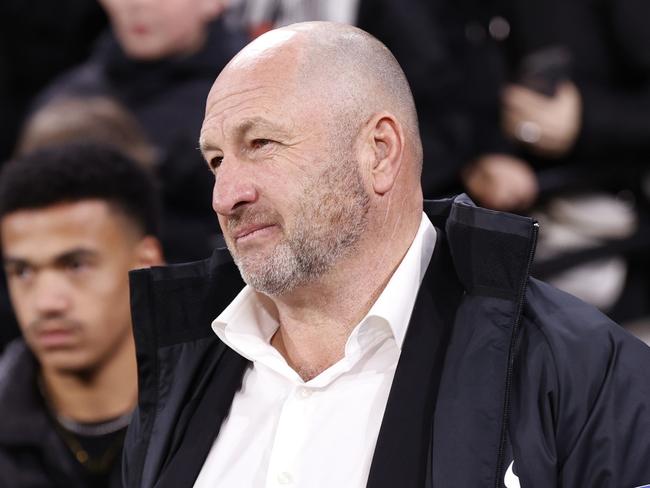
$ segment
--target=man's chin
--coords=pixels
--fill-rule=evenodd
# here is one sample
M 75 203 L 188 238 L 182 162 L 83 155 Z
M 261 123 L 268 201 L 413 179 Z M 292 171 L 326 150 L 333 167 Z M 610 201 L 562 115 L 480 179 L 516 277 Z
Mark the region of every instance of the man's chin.
M 51 371 L 55 371 L 60 374 L 81 375 L 88 371 L 93 370 L 95 366 L 94 362 L 87 354 L 82 351 L 77 350 L 75 351 L 61 351 L 42 353 L 38 355 L 38 360 L 42 367 Z
M 272 270 L 266 269 L 262 270 L 239 266 L 239 270 L 244 282 L 256 291 L 271 296 L 279 296 L 287 293 L 296 288 L 298 281 L 295 274 L 291 273 L 286 269 L 280 269 Z

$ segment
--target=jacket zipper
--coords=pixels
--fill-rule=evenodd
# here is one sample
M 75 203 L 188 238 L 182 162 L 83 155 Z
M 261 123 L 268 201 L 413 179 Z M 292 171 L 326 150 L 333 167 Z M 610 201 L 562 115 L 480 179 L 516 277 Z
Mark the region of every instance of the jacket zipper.
M 504 486 L 502 475 L 504 464 L 505 451 L 510 413 L 510 400 L 512 385 L 512 379 L 514 366 L 516 342 L 521 322 L 522 313 L 525 302 L 525 292 L 530 270 L 534 256 L 539 226 L 538 222 L 534 222 L 532 230 L 532 240 L 525 271 L 525 275 L 520 290 L 517 301 L 516 311 L 509 349 L 503 412 L 501 434 L 498 452 L 495 487 L 500 488 Z

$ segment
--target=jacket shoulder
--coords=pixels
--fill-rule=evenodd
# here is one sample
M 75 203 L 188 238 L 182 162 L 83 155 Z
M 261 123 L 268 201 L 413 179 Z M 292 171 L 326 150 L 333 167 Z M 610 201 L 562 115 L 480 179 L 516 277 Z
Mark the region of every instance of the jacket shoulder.
M 639 486 L 650 482 L 650 407 L 650 348 L 593 307 L 547 284 L 531 278 L 527 291 L 515 364 L 513 414 L 511 424 L 511 435 L 516 462 L 523 473 L 528 473 L 529 482 L 539 481 L 544 464 L 547 472 L 558 471 L 561 486 L 602 486 L 602 480 L 609 480 L 604 486 Z
M 558 366 L 565 366 L 586 373 L 598 364 L 605 368 L 613 358 L 624 368 L 628 363 L 637 365 L 650 364 L 650 348 L 596 308 L 573 296 L 536 279 L 530 279 L 528 284 L 523 315 L 523 323 L 527 325 L 527 330 L 534 329 L 542 337 Z

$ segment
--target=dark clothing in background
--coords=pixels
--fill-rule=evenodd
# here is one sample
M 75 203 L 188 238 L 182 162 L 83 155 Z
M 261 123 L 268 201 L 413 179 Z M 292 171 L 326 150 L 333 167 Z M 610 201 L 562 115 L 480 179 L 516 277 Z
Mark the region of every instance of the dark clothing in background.
M 10 299 L 4 270 L 0 270 L 0 325 L 0 353 L 9 342 L 20 335 L 20 331 L 18 326 Z
M 583 126 L 574 157 L 587 160 L 607 160 L 611 165 L 626 161 L 642 160 L 647 167 L 650 157 L 650 31 L 646 22 L 650 17 L 650 4 L 643 0 L 573 0 L 565 3 L 566 30 L 562 32 L 560 41 L 566 44 L 573 55 L 573 78 L 581 93 L 583 100 Z
M 86 60 L 98 35 L 105 29 L 108 20 L 96 0 L 58 0 L 54 2 L 47 0 L 1 0 L 0 5 L 0 164 L 11 157 L 27 110 L 35 95 L 55 77 L 65 70 Z M 4 282 L 5 278 L 1 274 L 0 300 L 0 352 L 7 343 L 19 334 Z
M 38 387 L 37 371 L 38 367 L 33 356 L 20 338 L 8 345 L 4 353 L 0 358 L 0 411 L 2 419 L 0 423 L 0 486 L 6 488 L 121 488 L 121 448 L 117 451 L 114 463 L 107 474 L 99 476 L 93 476 L 74 459 L 71 449 L 65 444 L 55 426 L 55 422 L 48 410 Z
M 650 3 L 643 0 L 462 0 L 448 3 L 444 12 L 452 50 L 461 54 L 456 58 L 465 71 L 466 100 L 474 137 L 468 140 L 472 154 L 468 162 L 481 155 L 493 153 L 510 153 L 525 160 L 535 169 L 540 192 L 538 201 L 541 205 L 558 196 L 570 198 L 582 192 L 608 194 L 628 202 L 633 208 L 639 223 L 638 230 L 631 236 L 603 245 L 591 252 L 567 251 L 566 257 L 536 263 L 534 271 L 549 278 L 574 266 L 622 255 L 627 261 L 626 284 L 622 295 L 607 312 L 618 321 L 629 321 L 647 315 L 650 310 L 647 297 L 650 290 L 648 251 L 650 244 L 650 205 L 648 191 L 642 187 L 650 163 L 650 32 L 646 21 L 650 16 Z M 507 83 L 520 83 L 526 56 L 556 47 L 564 48 L 571 58 L 565 74 L 577 87 L 582 99 L 582 124 L 574 147 L 561 158 L 546 158 L 527 150 L 525 146 L 506 139 L 501 129 L 501 91 Z M 494 21 L 505 18 L 508 28 L 507 36 L 495 36 Z
M 645 21 L 650 17 L 650 4 L 642 0 L 493 0 L 461 0 L 447 5 L 444 16 L 448 24 L 457 27 L 448 29 L 451 49 L 462 54 L 457 59 L 465 73 L 465 91 L 468 106 L 472 108 L 472 122 L 477 138 L 472 141 L 474 156 L 494 152 L 516 152 L 541 170 L 551 167 L 584 164 L 586 182 L 593 184 L 589 172 L 597 165 L 616 166 L 627 163 L 630 179 L 637 178 L 634 167 L 650 160 L 650 35 Z M 577 86 L 581 94 L 583 107 L 582 126 L 576 146 L 568 155 L 557 160 L 540 158 L 505 140 L 500 128 L 500 91 L 507 82 L 518 83 L 524 56 L 554 46 L 562 46 L 570 52 L 571 62 L 567 75 Z M 509 34 L 503 39 L 496 39 L 490 26 L 496 18 L 503 18 L 508 22 Z
M 210 203 L 213 179 L 198 149 L 198 140 L 204 114 L 206 100 L 210 87 L 223 67 L 244 45 L 246 40 L 243 35 L 226 28 L 220 19 L 210 25 L 208 38 L 203 48 L 195 54 L 156 61 L 144 62 L 128 59 L 111 33 L 106 34 L 98 44 L 89 61 L 60 78 L 39 99 L 39 105 L 57 97 L 107 95 L 114 97 L 132 112 L 159 152 L 159 173 L 163 188 L 165 213 L 163 236 L 166 257 L 170 262 L 203 258 L 212 253 L 214 236 L 218 231 L 218 223 L 211 210 Z
M 95 39 L 107 26 L 107 18 L 96 0 L 58 0 L 54 2 L 47 0 L 1 0 L 0 5 L 0 162 L 10 157 L 24 117 L 33 97 L 56 76 L 65 70 L 86 60 L 90 53 Z
M 440 1 L 409 0 L 405 2 L 396 2 L 392 0 L 360 0 L 356 25 L 379 39 L 391 50 L 407 76 L 416 103 L 424 154 L 422 185 L 425 198 L 439 197 L 454 191 L 458 186 L 458 173 L 468 157 L 470 123 L 467 119 L 463 100 L 462 71 L 454 57 L 456 53 L 451 49 L 447 39 L 449 28 L 440 16 Z
M 511 462 L 523 488 L 538 488 L 592 486 L 617 488 L 650 483 L 650 379 L 650 349 L 593 308 L 529 276 L 537 229 L 532 219 L 476 208 L 466 196 L 425 203 L 425 210 L 438 232 L 432 260 L 419 290 L 386 407 L 370 471 L 368 487 L 501 487 Z M 192 486 L 228 412 L 249 362 L 219 341 L 209 325 L 244 286 L 227 249 L 217 249 L 210 261 L 131 272 L 131 294 L 140 384 L 139 406 L 125 439 L 124 478 L 127 488 Z

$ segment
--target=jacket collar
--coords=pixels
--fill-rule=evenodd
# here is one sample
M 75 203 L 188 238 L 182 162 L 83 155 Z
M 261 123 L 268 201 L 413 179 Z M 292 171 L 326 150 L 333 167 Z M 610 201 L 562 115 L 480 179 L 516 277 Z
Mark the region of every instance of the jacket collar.
M 477 207 L 466 194 L 462 194 L 457 197 L 443 200 L 425 201 L 425 211 L 434 225 L 445 229 L 456 274 L 465 289 L 471 294 L 490 296 L 515 300 L 520 293 L 528 277 L 528 265 L 534 252 L 535 242 L 535 221 L 530 218 Z
M 367 486 L 373 488 L 400 486 L 405 488 L 431 486 L 431 437 L 434 430 L 434 416 L 447 348 L 453 328 L 455 314 L 464 292 L 454 273 L 444 232 L 438 232 L 438 239 L 427 271 L 418 293 L 391 388 L 375 449 Z
M 0 405 L 2 406 L 3 418 L 12 420 L 0 422 L 0 444 L 9 445 L 39 445 L 43 443 L 43 431 L 52 430 L 48 426 L 50 422 L 42 397 L 38 390 L 37 381 L 37 362 L 22 339 L 17 339 L 8 345 L 0 361 Z

